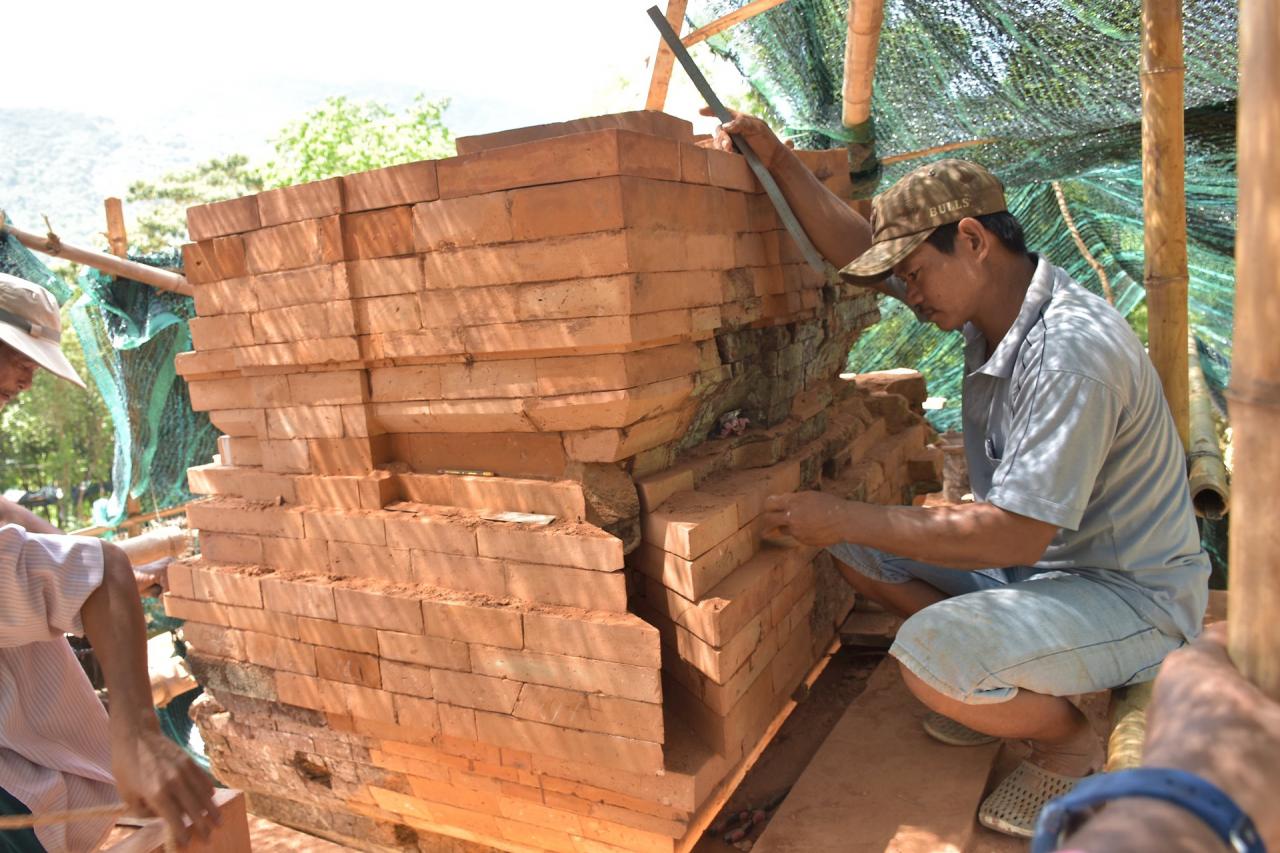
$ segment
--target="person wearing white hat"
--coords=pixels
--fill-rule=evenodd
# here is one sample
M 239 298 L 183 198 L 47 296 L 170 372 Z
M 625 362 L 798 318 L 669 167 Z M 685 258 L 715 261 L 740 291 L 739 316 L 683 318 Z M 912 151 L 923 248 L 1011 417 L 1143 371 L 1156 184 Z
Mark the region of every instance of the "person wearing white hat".
M 0 500 L 0 805 L 34 814 L 108 806 L 122 800 L 134 809 L 163 816 L 180 845 L 194 832 L 204 838 L 218 821 L 211 779 L 159 728 L 152 701 L 147 668 L 144 621 L 133 570 L 123 549 L 95 538 L 66 535 L 13 502 Z M 29 388 L 39 367 L 83 389 L 85 385 L 61 350 L 61 323 L 57 303 L 43 287 L 0 272 L 0 408 Z M 115 822 L 109 815 L 0 834 L 0 849 L 67 851 L 95 850 Z M 102 668 L 110 702 L 108 716 L 64 637 L 69 633 L 87 636 Z

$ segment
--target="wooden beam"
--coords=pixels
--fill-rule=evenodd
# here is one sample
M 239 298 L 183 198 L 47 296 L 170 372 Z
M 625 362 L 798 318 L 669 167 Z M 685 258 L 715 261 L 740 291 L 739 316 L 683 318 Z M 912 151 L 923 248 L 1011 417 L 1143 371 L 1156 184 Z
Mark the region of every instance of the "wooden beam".
M 695 30 L 680 40 L 687 48 L 706 40 L 736 25 L 759 15 L 786 2 L 786 0 L 752 0 L 740 8 Z
M 871 114 L 872 86 L 881 28 L 883 23 L 883 0 L 850 0 L 847 17 L 848 29 L 844 62 L 843 105 L 843 124 L 847 127 L 856 127 L 869 121 Z
M 658 49 L 655 55 L 651 82 L 646 102 L 646 109 L 660 111 L 664 109 L 674 64 L 674 53 L 660 37 Z M 677 34 L 683 29 L 685 11 L 687 6 L 687 0 L 668 0 L 666 19 Z
M 50 256 L 59 257 L 89 266 L 109 274 L 126 278 L 146 284 L 159 289 L 193 296 L 194 291 L 186 278 L 180 274 L 134 262 L 96 251 L 76 247 L 63 243 L 52 235 L 42 236 L 21 230 L 6 221 L 0 213 L 0 232 L 11 234 L 26 247 Z
M 1280 201 L 1274 189 L 1280 185 L 1280 160 L 1274 153 L 1275 140 L 1280 137 L 1280 6 L 1271 0 L 1241 0 L 1239 27 L 1238 194 L 1234 352 L 1229 395 L 1235 457 L 1229 555 L 1231 571 L 1228 600 L 1231 657 L 1246 675 L 1273 699 L 1280 700 L 1280 539 L 1280 525 L 1275 523 L 1274 497 L 1280 471 L 1275 435 L 1276 416 L 1280 413 L 1280 349 L 1275 342 L 1280 323 L 1280 304 L 1275 285 L 1275 270 L 1280 267 Z
M 1142 97 L 1142 159 L 1144 215 L 1144 280 L 1148 309 L 1148 347 L 1184 448 L 1189 445 L 1189 414 L 1187 344 L 1188 276 L 1186 234 L 1184 108 L 1184 77 L 1181 6 L 1180 0 L 1142 0 L 1142 42 L 1140 78 Z
M 107 234 L 110 253 L 121 258 L 128 258 L 128 242 L 124 219 L 122 202 L 119 198 L 111 197 L 104 200 L 104 204 L 107 223 Z

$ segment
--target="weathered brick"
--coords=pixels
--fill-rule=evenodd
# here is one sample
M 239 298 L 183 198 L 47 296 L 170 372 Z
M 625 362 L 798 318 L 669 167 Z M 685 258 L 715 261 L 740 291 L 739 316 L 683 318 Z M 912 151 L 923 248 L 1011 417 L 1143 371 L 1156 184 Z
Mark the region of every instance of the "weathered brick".
M 463 672 L 454 672 L 437 669 L 431 672 L 432 686 L 435 697 L 438 701 L 453 705 L 502 713 L 512 713 L 523 684 L 517 681 Z
M 280 637 L 253 631 L 245 631 L 244 636 L 245 648 L 250 662 L 272 669 L 314 676 L 316 672 L 315 650 L 312 646 Z
M 416 664 L 428 667 L 466 671 L 471 668 L 467 643 L 449 639 L 419 634 L 407 634 L 380 630 L 378 634 L 380 655 L 384 659 Z

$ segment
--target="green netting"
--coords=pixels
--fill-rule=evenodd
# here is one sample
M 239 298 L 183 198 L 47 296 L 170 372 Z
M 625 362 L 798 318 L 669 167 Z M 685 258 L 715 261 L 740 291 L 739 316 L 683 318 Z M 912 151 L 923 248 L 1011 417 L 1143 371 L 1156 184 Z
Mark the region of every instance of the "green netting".
M 1140 0 L 886 0 L 875 77 L 873 116 L 877 149 L 881 156 L 918 151 L 950 143 L 989 140 L 980 145 L 893 164 L 883 169 L 881 190 L 919 163 L 946 156 L 962 156 L 986 165 L 1006 183 L 1011 211 L 1024 222 L 1029 245 L 1100 294 L 1100 280 L 1073 241 L 1051 183 L 1057 182 L 1083 240 L 1110 280 L 1118 309 L 1140 319 L 1143 246 L 1140 153 Z M 1232 0 L 1185 0 L 1184 7 L 1190 315 L 1210 387 L 1220 393 L 1229 374 L 1234 279 L 1236 38 L 1237 8 Z M 711 47 L 734 62 L 785 123 L 800 147 L 833 147 L 851 138 L 839 119 L 848 0 L 792 0 L 712 39 Z M 929 417 L 941 430 L 957 427 L 962 362 L 958 337 L 918 323 L 898 302 L 882 300 L 883 322 L 862 337 L 849 355 L 851 371 L 913 364 L 925 373 L 932 394 L 948 398 L 947 406 Z M 738 0 L 694 0 L 688 16 L 696 26 L 740 6 Z
M 138 499 L 144 512 L 162 509 L 190 500 L 185 469 L 209 461 L 216 448 L 217 431 L 203 413 L 192 412 L 187 385 L 175 372 L 175 355 L 192 349 L 188 321 L 196 315 L 192 298 L 90 270 L 80 277 L 81 295 L 72 306 L 72 321 L 84 349 L 89 372 L 108 406 L 115 434 L 112 498 L 95 506 L 95 522 L 114 526 L 127 515 L 129 497 Z M 133 258 L 137 262 L 177 269 L 182 263 L 177 253 Z
M 185 469 L 208 461 L 215 451 L 217 432 L 204 413 L 192 412 L 186 383 L 175 373 L 174 356 L 192 348 L 187 321 L 195 316 L 193 299 L 88 269 L 79 279 L 80 294 L 70 308 L 72 324 L 83 348 L 90 377 L 108 407 L 115 439 L 111 498 L 94 506 L 94 524 L 113 527 L 127 516 L 129 498 L 137 499 L 143 511 L 167 508 L 190 500 Z M 0 233 L 0 270 L 45 286 L 63 304 L 75 292 L 11 235 Z M 136 256 L 131 259 L 157 267 L 181 268 L 181 257 L 176 253 L 153 256 Z

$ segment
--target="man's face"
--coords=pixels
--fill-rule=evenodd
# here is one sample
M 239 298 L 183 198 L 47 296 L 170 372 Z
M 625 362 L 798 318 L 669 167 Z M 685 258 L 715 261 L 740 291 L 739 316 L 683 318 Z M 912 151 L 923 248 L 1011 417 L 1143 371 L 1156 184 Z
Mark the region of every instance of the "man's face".
M 0 343 L 0 409 L 14 398 L 31 387 L 34 374 L 38 366 L 36 362 L 5 343 Z
M 892 269 L 906 283 L 908 304 L 920 311 L 925 319 L 945 331 L 959 330 L 973 317 L 976 311 L 978 290 L 982 282 L 981 269 L 966 247 L 961 247 L 961 240 L 957 239 L 953 252 L 949 254 L 940 251 L 927 243 L 922 244 Z

